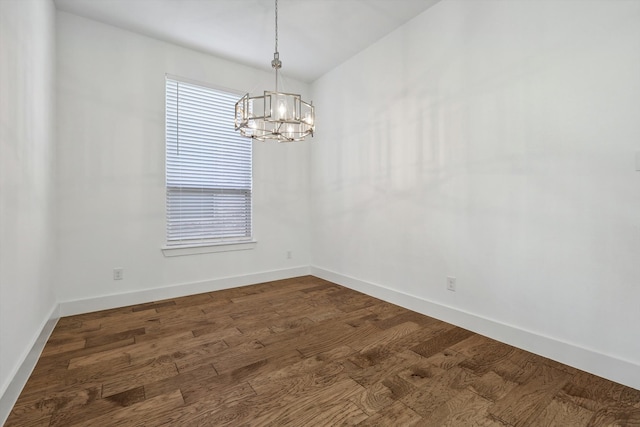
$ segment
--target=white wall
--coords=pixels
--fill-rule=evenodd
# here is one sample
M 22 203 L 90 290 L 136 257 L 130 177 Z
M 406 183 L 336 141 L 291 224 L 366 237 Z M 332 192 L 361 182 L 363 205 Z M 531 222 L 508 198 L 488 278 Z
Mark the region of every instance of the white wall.
M 53 235 L 54 124 L 55 64 L 55 10 L 50 0 L 21 0 L 0 1 L 0 397 L 2 397 L 53 311 L 55 304 L 54 284 L 51 276 Z
M 313 96 L 317 106 L 318 140 L 311 149 L 312 264 L 320 270 L 382 287 L 420 301 L 430 302 L 563 343 L 632 363 L 637 388 L 640 381 L 640 174 L 634 169 L 634 156 L 640 145 L 640 1 L 466 1 L 444 0 L 399 29 L 313 83 Z M 457 292 L 446 291 L 445 276 L 457 276 Z
M 57 280 L 61 301 L 89 299 L 106 295 L 146 291 L 172 286 L 292 268 L 309 265 L 308 212 L 308 146 L 304 144 L 254 144 L 254 228 L 258 246 L 252 250 L 165 258 L 161 250 L 165 240 L 164 138 L 164 113 L 165 73 L 241 91 L 259 92 L 272 86 L 273 75 L 59 11 L 58 15 L 58 175 L 58 239 Z M 307 85 L 286 80 L 287 88 L 302 93 L 310 91 Z M 111 274 L 114 267 L 124 267 L 124 281 L 114 281 Z M 288 250 L 293 252 L 292 260 L 285 257 Z M 143 294 L 153 298 L 154 292 Z

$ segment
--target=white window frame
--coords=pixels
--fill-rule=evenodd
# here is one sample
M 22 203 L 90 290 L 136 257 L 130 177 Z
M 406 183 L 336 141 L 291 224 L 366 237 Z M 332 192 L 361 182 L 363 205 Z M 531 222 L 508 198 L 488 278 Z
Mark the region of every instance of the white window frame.
M 242 250 L 255 248 L 253 233 L 252 141 L 239 135 L 234 128 L 234 103 L 242 94 L 238 92 L 166 74 L 165 93 L 165 199 L 166 205 L 165 244 L 162 249 L 165 256 L 177 256 L 204 253 Z M 224 116 L 225 124 L 209 119 L 218 113 Z

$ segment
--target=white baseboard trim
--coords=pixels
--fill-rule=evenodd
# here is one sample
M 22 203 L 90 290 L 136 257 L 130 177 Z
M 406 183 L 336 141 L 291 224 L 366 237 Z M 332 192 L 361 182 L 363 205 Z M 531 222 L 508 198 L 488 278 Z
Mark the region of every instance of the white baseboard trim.
M 628 386 L 640 390 L 640 365 L 620 358 L 546 336 L 471 313 L 463 311 L 380 285 L 371 283 L 318 267 L 311 266 L 310 274 L 425 315 L 444 321 L 516 347 Z
M 308 275 L 309 271 L 308 265 L 286 269 L 269 271 L 245 275 L 228 277 L 196 282 L 173 285 L 165 287 L 102 296 L 84 299 L 60 302 L 60 313 L 61 317 L 139 304 L 191 295 L 248 285 Z
M 26 351 L 22 359 L 22 363 L 18 365 L 12 375 L 10 380 L 4 389 L 0 391 L 0 425 L 3 425 L 6 421 L 28 379 L 36 365 L 41 354 L 59 318 L 58 304 L 54 304 L 49 315 L 44 321 L 40 329 L 40 332 L 34 341 L 30 349 Z

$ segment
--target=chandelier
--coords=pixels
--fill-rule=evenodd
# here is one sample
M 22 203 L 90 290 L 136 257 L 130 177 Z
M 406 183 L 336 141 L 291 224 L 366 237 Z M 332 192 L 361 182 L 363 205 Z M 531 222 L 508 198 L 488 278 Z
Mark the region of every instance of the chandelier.
M 242 136 L 249 137 L 260 141 L 271 140 L 282 142 L 303 141 L 307 135 L 313 136 L 315 127 L 314 123 L 315 113 L 312 102 L 308 103 L 302 100 L 301 95 L 281 92 L 278 91 L 278 70 L 283 66 L 279 58 L 278 45 L 278 0 L 275 0 L 275 47 L 274 58 L 271 62 L 272 67 L 275 71 L 275 91 L 265 91 L 263 96 L 252 96 L 248 93 L 235 103 L 235 130 L 239 130 Z

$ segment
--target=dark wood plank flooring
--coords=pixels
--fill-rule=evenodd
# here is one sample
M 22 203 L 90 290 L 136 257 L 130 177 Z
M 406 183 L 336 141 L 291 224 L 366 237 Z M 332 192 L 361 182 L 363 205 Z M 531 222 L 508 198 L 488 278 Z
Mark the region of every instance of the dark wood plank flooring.
M 640 426 L 640 391 L 595 376 L 311 276 L 268 283 L 62 318 L 58 323 L 5 426 L 201 426 L 250 425 L 333 426 L 338 425 L 399 426 Z

